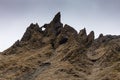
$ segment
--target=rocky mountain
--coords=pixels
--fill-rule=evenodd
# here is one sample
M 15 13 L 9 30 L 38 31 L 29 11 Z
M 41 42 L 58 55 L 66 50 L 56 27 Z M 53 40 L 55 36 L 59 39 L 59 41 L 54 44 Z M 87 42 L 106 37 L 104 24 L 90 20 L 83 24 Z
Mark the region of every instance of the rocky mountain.
M 40 27 L 37 23 L 35 24 L 30 24 L 26 31 L 21 39 L 22 40 L 17 40 L 11 47 L 4 51 L 0 53 L 0 80 L 120 80 L 120 36 L 110 35 L 106 35 L 100 34 L 100 35 L 96 40 L 94 37 L 94 31 L 92 31 L 87 35 L 85 27 L 84 29 L 83 29 L 78 33 L 75 29 L 70 26 L 66 24 L 64 26 L 61 22 L 61 17 L 60 12 L 55 15 L 55 16 L 51 22 Z

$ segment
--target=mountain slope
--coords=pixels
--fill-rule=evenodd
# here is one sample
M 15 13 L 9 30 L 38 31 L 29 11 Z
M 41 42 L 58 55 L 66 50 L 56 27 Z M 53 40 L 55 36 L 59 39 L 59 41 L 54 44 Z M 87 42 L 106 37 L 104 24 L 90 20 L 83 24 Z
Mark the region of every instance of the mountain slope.
M 0 79 L 3 80 L 120 80 L 120 36 L 115 36 L 109 35 L 103 36 L 101 33 L 100 36 L 96 39 L 94 39 L 94 33 L 92 30 L 87 36 L 86 29 L 82 29 L 78 34 L 75 29 L 68 25 L 67 24 L 63 26 L 61 22 L 61 18 L 60 11 L 59 13 L 55 15 L 54 19 L 48 24 L 46 24 L 41 27 L 40 28 L 38 24 L 33 24 L 33 23 L 28 27 L 21 40 L 17 40 L 12 46 L 0 54 Z M 42 29 L 45 28 L 45 30 Z

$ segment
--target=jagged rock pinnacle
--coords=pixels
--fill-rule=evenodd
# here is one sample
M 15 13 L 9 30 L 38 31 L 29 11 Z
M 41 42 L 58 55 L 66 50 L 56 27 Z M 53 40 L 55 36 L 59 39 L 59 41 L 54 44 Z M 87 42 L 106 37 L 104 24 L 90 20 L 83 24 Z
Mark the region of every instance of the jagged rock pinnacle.
M 85 28 L 81 30 L 80 31 L 78 35 L 79 41 L 84 44 L 85 42 L 86 44 L 87 38 L 86 28 Z
M 45 31 L 45 35 L 50 36 L 54 36 L 54 37 L 59 34 L 60 30 L 63 28 L 63 24 L 61 22 L 61 17 L 60 12 L 58 12 L 50 23 L 51 24 L 46 24 L 48 25 L 44 28 L 46 28 Z
M 80 30 L 79 35 L 80 37 L 85 36 L 87 36 L 86 29 L 85 27 L 84 29 Z
M 102 38 L 103 36 L 103 34 L 101 33 L 98 38 Z
M 61 22 L 61 16 L 60 12 L 58 12 L 53 19 L 53 22 L 58 23 L 56 22 Z
M 88 34 L 87 41 L 87 45 L 93 44 L 92 43 L 94 40 L 94 36 L 95 38 L 94 33 L 94 31 L 92 31 Z
M 39 26 L 36 22 L 36 24 L 31 23 L 29 27 L 28 27 L 21 40 L 22 41 L 26 41 L 30 40 L 30 39 L 34 33 L 37 34 L 39 34 L 42 30 L 43 29 L 39 28 Z

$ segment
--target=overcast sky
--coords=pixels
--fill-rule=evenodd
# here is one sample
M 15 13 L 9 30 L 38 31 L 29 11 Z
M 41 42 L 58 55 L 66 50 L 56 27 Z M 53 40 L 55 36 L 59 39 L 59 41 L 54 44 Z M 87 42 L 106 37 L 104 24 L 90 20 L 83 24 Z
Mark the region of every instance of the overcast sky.
M 97 38 L 100 33 L 107 34 L 119 35 L 120 33 L 120 0 L 0 0 L 0 51 L 2 51 L 6 49 L 12 45 L 16 40 L 21 39 L 22 36 L 26 29 L 30 24 L 31 23 L 36 23 L 36 22 L 41 26 L 45 23 L 49 23 L 52 19 L 56 13 L 60 11 L 62 16 L 62 23 L 64 24 L 68 24 L 73 27 L 78 31 L 83 28 L 85 27 L 86 28 L 88 33 L 92 30 L 94 30 Z

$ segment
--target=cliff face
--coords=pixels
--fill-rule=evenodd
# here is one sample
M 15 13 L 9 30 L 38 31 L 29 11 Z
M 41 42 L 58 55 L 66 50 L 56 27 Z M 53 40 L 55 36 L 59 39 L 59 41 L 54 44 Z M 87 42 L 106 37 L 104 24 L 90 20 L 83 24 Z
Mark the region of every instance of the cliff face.
M 116 36 L 108 35 L 104 36 L 102 33 L 97 39 L 94 39 L 94 33 L 92 30 L 87 36 L 86 29 L 82 29 L 78 34 L 75 29 L 68 25 L 67 24 L 63 26 L 61 22 L 61 18 L 60 11 L 59 13 L 55 15 L 54 19 L 48 24 L 46 24 L 41 27 L 36 23 L 37 24 L 30 24 L 23 36 L 21 40 L 17 40 L 12 46 L 0 54 L 0 80 L 120 80 L 120 36 Z M 44 28 L 45 30 L 42 29 Z

